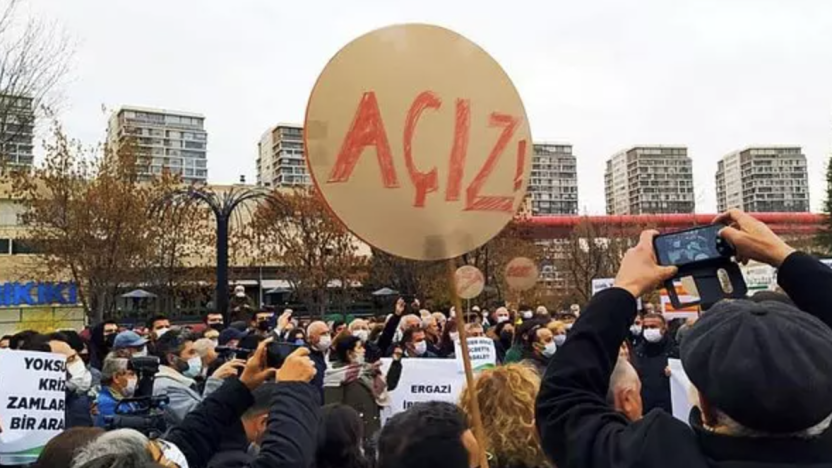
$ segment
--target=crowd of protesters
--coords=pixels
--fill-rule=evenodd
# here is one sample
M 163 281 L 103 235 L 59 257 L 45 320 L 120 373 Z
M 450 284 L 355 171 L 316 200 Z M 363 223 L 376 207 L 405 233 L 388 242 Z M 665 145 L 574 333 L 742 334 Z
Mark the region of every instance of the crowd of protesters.
M 298 319 L 292 312 L 250 311 L 244 322 L 238 310 L 228 324 L 221 313 L 208 313 L 200 326 L 175 327 L 166 316 L 151 317 L 143 329 L 123 330 L 108 320 L 79 335 L 72 330 L 43 334 L 28 331 L 0 339 L 0 348 L 65 354 L 67 370 L 65 431 L 46 446 L 37 467 L 129 467 L 473 468 L 482 466 L 481 451 L 486 453 L 489 466 L 511 468 L 568 467 L 753 467 L 832 466 L 832 329 L 832 270 L 807 254 L 795 251 L 757 220 L 735 209 L 719 218 L 728 226 L 720 234 L 735 246 L 739 260 L 754 260 L 776 266 L 782 292 L 766 292 L 745 300 L 722 300 L 696 319 L 669 321 L 647 301 L 640 311 L 636 302 L 675 274 L 675 268 L 658 266 L 652 247 L 653 231 L 646 231 L 624 257 L 613 287 L 596 294 L 587 305 L 552 314 L 545 306 L 474 308 L 465 316 L 465 335 L 492 339 L 500 365 L 478 373 L 471 392 L 464 389 L 457 402 L 418 403 L 382 422 L 382 414 L 410 359 L 453 358 L 461 332 L 458 311 L 429 311 L 417 301 L 398 300 L 388 316 L 352 319 L 349 323 Z M 136 394 L 140 373 L 135 363 L 150 356 L 159 361 L 151 393 L 168 401 L 160 408 L 167 430 L 152 437 L 132 429 L 113 429 L 113 418 L 136 403 L 119 404 Z M 680 358 L 696 393 L 688 424 L 671 416 L 669 358 Z M 279 368 L 271 368 L 269 351 L 276 343 L 290 350 Z M 478 403 L 483 425 L 480 441 L 473 433 L 473 399 Z

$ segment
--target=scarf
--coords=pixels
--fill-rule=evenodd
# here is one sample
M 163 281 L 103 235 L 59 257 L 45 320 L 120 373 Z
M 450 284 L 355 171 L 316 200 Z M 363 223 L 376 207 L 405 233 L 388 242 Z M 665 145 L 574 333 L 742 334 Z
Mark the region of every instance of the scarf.
M 373 364 L 355 364 L 333 363 L 331 367 L 327 369 L 324 378 L 324 387 L 338 387 L 352 383 L 357 381 L 371 392 L 377 404 L 382 407 L 390 406 L 390 398 L 387 392 L 387 386 L 385 378 L 381 371 L 381 362 L 377 362 Z

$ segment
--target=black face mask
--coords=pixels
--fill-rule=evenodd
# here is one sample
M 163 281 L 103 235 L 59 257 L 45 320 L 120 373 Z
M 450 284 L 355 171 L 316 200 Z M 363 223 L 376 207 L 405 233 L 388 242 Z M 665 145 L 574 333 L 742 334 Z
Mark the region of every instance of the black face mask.
M 264 331 L 268 331 L 270 327 L 270 324 L 268 320 L 264 320 L 259 322 L 258 323 L 257 325 L 259 330 Z
M 111 334 L 104 337 L 104 343 L 107 348 L 111 348 L 114 346 L 114 342 L 116 337 L 116 334 Z
M 513 339 L 513 333 L 508 331 L 502 331 L 500 334 L 500 340 L 501 344 L 505 347 L 510 347 L 512 343 Z
M 221 332 L 225 329 L 224 323 L 214 323 L 207 325 L 212 329 Z

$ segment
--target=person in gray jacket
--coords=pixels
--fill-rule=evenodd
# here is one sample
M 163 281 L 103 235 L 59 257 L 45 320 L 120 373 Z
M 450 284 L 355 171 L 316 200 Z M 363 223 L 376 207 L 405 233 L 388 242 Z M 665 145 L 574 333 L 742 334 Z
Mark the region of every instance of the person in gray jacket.
M 207 396 L 221 386 L 223 379 L 236 374 L 237 369 L 244 367 L 245 361 L 241 360 L 232 360 L 219 367 L 205 382 L 204 390 L 200 393 L 195 379 L 202 372 L 202 360 L 193 345 L 192 337 L 178 330 L 171 330 L 158 339 L 155 346 L 155 354 L 160 360 L 159 370 L 155 377 L 153 392 L 154 396 L 165 396 L 169 397 L 169 403 L 165 408 L 165 418 L 169 425 L 177 425 Z

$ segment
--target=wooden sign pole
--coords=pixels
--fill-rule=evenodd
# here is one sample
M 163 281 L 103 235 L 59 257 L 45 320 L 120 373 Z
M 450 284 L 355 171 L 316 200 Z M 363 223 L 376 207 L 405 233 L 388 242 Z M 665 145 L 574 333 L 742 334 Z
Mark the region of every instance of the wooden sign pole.
M 463 363 L 466 379 L 466 386 L 471 406 L 471 414 L 473 421 L 473 431 L 481 451 L 480 458 L 481 456 L 480 468 L 488 468 L 488 461 L 486 449 L 486 438 L 478 400 L 475 388 L 475 382 L 467 344 L 467 333 L 465 328 L 467 311 L 463 310 L 461 300 L 457 293 L 455 273 L 456 268 L 455 259 L 448 259 L 447 263 L 450 288 L 455 310 L 459 311 L 456 316 Z

